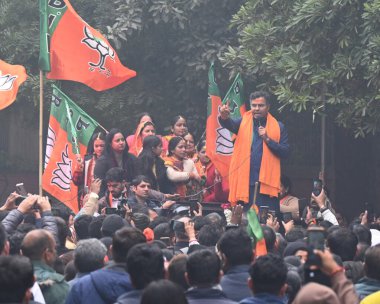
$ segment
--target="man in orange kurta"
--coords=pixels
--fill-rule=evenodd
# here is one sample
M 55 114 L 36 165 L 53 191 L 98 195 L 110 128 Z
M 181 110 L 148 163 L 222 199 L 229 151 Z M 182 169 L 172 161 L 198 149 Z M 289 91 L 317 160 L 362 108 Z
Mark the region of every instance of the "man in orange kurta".
M 280 160 L 287 157 L 290 149 L 288 141 L 288 136 L 284 124 L 276 120 L 269 112 L 270 107 L 269 100 L 269 95 L 265 92 L 260 91 L 250 94 L 250 100 L 251 110 L 245 113 L 242 118 L 236 119 L 230 119 L 230 108 L 228 103 L 220 107 L 220 112 L 219 121 L 221 125 L 237 135 L 230 167 L 229 176 L 230 189 L 229 200 L 233 205 L 239 202 L 244 202 L 247 210 L 252 205 L 255 183 L 259 181 L 259 189 L 256 204 L 259 206 L 268 206 L 270 210 L 275 210 L 277 215 L 280 215 L 279 207 L 278 194 L 280 190 L 280 177 L 281 173 Z

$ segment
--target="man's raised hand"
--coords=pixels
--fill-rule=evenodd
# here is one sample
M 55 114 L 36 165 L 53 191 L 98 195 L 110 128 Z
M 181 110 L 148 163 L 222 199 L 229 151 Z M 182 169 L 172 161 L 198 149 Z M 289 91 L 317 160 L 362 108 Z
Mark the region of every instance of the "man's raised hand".
M 230 103 L 228 100 L 225 105 L 220 106 L 219 111 L 221 118 L 224 120 L 228 119 L 230 116 Z

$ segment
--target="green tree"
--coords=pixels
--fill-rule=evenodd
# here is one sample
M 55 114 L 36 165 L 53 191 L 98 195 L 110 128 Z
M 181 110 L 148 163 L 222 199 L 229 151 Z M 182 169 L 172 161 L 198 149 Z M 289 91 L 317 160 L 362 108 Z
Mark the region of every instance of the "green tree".
M 241 72 L 248 77 L 254 79 L 258 86 L 271 91 L 282 105 L 280 109 L 288 108 L 298 112 L 311 109 L 317 113 L 327 112 L 339 125 L 352 129 L 356 137 L 379 132 L 380 125 L 380 0 L 363 1 L 355 0 L 283 0 L 248 0 L 233 18 L 232 25 L 238 32 L 238 44 L 231 44 L 221 57 L 224 66 L 231 68 L 231 74 Z
M 238 11 L 243 1 L 181 0 L 128 0 L 100 1 L 72 0 L 71 4 L 83 19 L 106 35 L 116 50 L 122 62 L 127 66 L 137 71 L 137 77 L 113 89 L 103 92 L 96 92 L 81 84 L 65 81 L 60 82 L 60 86 L 91 115 L 107 128 L 117 126 L 132 132 L 135 126 L 135 115 L 143 111 L 151 111 L 156 120 L 159 131 L 164 132 L 164 128 L 169 124 L 169 118 L 180 113 L 188 118 L 192 130 L 199 134 L 203 132 L 206 114 L 207 92 L 207 72 L 210 61 L 216 59 L 225 50 L 227 43 L 233 43 L 235 32 L 228 27 L 233 14 Z M 38 25 L 38 0 L 0 0 L 0 42 L 0 57 L 6 61 L 25 65 L 30 77 L 20 94 L 18 104 L 27 103 L 37 105 L 38 101 Z M 219 75 L 223 80 L 219 82 L 227 88 L 228 74 Z M 50 89 L 47 85 L 45 99 L 46 105 L 50 103 Z M 46 107 L 45 117 L 50 107 Z

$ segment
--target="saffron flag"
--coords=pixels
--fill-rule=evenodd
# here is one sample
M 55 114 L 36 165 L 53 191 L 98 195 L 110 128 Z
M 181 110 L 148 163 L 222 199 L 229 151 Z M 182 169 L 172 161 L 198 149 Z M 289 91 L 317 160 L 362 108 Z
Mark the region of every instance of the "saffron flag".
M 77 197 L 77 190 L 72 181 L 74 166 L 77 154 L 84 156 L 89 141 L 94 131 L 100 125 L 87 114 L 59 89 L 53 85 L 53 90 L 51 108 L 48 131 L 45 158 L 45 169 L 43 174 L 42 183 L 43 189 L 63 203 L 76 213 L 78 212 Z
M 231 118 L 239 118 L 245 111 L 245 105 L 242 97 L 243 87 L 243 83 L 239 74 L 236 77 L 233 83 L 222 102 L 220 96 L 219 89 L 215 81 L 214 70 L 214 63 L 212 63 L 209 70 L 208 76 L 209 80 L 208 93 L 207 118 L 206 129 L 206 153 L 217 169 L 223 177 L 227 177 L 229 174 L 229 166 L 234 147 L 233 138 L 233 134 L 228 130 L 220 125 L 218 118 L 219 114 L 219 107 L 228 101 L 230 102 Z
M 19 86 L 27 79 L 26 71 L 24 67 L 20 65 L 11 65 L 1 60 L 0 61 L 0 110 L 4 109 L 10 105 L 15 101 L 18 91 Z
M 103 91 L 114 87 L 135 76 L 136 72 L 122 65 L 116 53 L 104 36 L 87 24 L 75 11 L 68 0 L 40 0 L 40 50 L 39 63 L 40 69 L 47 72 L 47 78 L 51 79 L 70 80 L 83 83 L 97 91 Z

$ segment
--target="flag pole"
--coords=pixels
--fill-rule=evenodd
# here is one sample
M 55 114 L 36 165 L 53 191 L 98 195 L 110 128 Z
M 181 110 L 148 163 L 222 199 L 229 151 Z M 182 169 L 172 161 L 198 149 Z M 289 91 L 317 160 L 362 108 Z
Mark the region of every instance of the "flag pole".
M 40 95 L 39 116 L 39 195 L 42 196 L 42 183 L 43 163 L 43 113 L 43 92 L 44 94 L 43 85 L 43 72 L 44 71 L 40 70 Z

